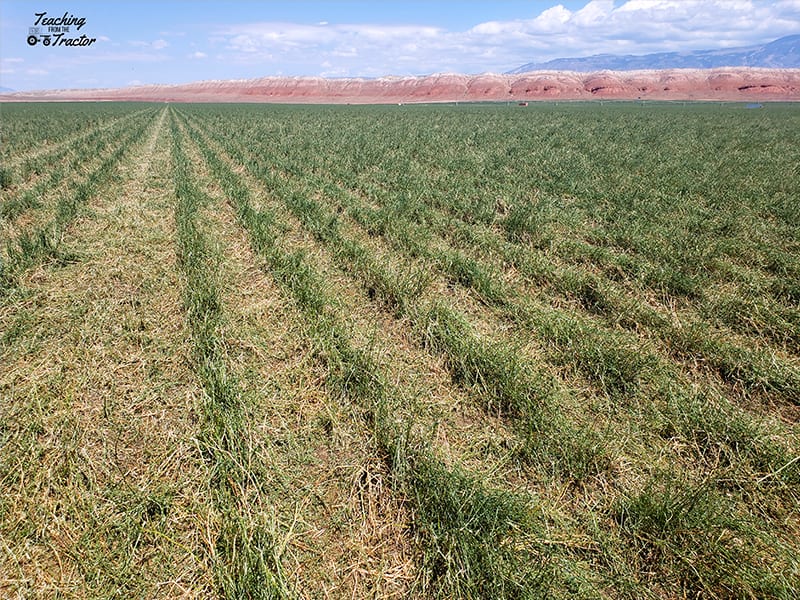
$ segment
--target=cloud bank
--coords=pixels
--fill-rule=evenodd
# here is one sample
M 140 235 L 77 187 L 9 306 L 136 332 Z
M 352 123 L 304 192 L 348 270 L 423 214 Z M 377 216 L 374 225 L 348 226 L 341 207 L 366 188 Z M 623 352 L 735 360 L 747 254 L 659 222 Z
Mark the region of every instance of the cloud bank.
M 333 24 L 323 23 L 312 25 L 266 22 L 222 27 L 215 32 L 219 56 L 236 63 L 278 65 L 285 74 L 364 76 L 388 74 L 413 74 L 449 71 L 469 72 L 504 71 L 526 62 L 540 62 L 566 56 L 584 56 L 603 53 L 640 54 L 661 51 L 682 51 L 743 46 L 764 42 L 800 31 L 800 0 L 761 2 L 749 0 L 630 0 L 621 3 L 610 0 L 592 0 L 579 10 L 570 10 L 559 4 L 527 19 L 483 22 L 465 31 L 453 31 L 422 25 Z

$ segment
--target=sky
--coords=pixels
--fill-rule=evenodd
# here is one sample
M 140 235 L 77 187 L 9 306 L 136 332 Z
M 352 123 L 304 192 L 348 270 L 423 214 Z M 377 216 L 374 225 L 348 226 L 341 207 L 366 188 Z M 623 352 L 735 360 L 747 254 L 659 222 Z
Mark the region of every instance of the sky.
M 625 54 L 724 48 L 765 43 L 783 36 L 800 33 L 800 0 L 486 0 L 482 1 L 392 0 L 287 0 L 276 1 L 132 0 L 0 0 L 0 87 L 21 91 L 41 89 L 110 87 L 146 84 L 175 84 L 201 80 L 253 78 L 271 76 L 380 77 L 452 72 L 466 73 L 505 72 L 526 63 L 606 53 Z M 69 31 L 50 33 L 49 27 L 69 27 Z M 84 41 L 85 45 L 66 45 L 66 40 Z M 32 46 L 27 40 L 33 32 L 37 38 Z M 50 34 L 50 46 L 44 45 L 44 34 Z

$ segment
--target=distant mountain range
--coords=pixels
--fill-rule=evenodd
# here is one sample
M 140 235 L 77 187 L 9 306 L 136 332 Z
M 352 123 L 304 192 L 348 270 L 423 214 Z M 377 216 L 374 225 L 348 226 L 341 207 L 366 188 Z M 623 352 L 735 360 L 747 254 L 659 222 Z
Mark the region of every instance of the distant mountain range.
M 619 71 L 677 69 L 704 69 L 726 67 L 793 68 L 800 68 L 800 35 L 790 35 L 763 45 L 713 50 L 702 50 L 690 52 L 667 52 L 642 55 L 619 55 L 603 54 L 579 58 L 561 58 L 542 63 L 528 63 L 506 73 L 517 74 L 543 70 L 589 72 L 605 70 Z
M 800 100 L 800 69 L 735 68 L 616 71 L 603 71 L 591 73 L 541 71 L 514 75 L 485 74 L 481 75 L 439 74 L 421 77 L 348 78 L 328 79 L 320 77 L 268 77 L 244 80 L 217 80 L 175 85 L 144 85 L 112 89 L 45 90 L 1 95 L 2 101 L 109 101 L 204 102 L 233 102 L 401 104 L 412 103 L 489 101 L 527 105 L 527 100 L 588 100 L 592 99 L 645 100 L 706 100 L 747 102 Z

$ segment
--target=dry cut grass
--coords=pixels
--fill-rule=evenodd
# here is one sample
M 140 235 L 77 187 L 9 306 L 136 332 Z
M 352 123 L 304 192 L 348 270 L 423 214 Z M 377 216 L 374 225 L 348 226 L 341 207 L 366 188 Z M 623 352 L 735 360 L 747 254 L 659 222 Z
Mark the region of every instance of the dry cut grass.
M 205 491 L 205 469 L 195 446 L 197 387 L 185 362 L 185 345 L 172 239 L 171 198 L 164 188 L 170 165 L 164 120 L 155 119 L 148 137 L 118 166 L 122 184 L 106 190 L 69 230 L 69 246 L 80 259 L 59 269 L 46 264 L 28 273 L 2 307 L 2 321 L 11 325 L 3 335 L 0 386 L 3 406 L 2 519 L 4 593 L 12 597 L 106 597 L 123 594 L 127 597 L 208 597 L 207 530 L 210 518 Z
M 202 212 L 202 219 L 220 252 L 219 279 L 224 318 L 220 328 L 228 361 L 247 405 L 248 433 L 264 477 L 263 489 L 251 511 L 276 510 L 286 579 L 298 597 L 402 597 L 413 576 L 413 550 L 406 535 L 408 516 L 405 504 L 392 493 L 384 463 L 376 456 L 371 436 L 354 407 L 344 403 L 325 386 L 325 373 L 314 359 L 315 348 L 307 342 L 297 312 L 278 289 L 262 261 L 250 248 L 245 232 L 236 222 L 233 208 L 213 185 L 197 151 L 187 144 L 187 155 L 197 167 L 195 176 L 211 200 Z
M 48 175 L 22 172 L 42 158 L 21 141 L 3 187 L 4 233 L 13 237 L 0 265 L 0 554 L 0 595 L 11 597 L 130 598 L 791 598 L 799 586 L 798 338 L 796 193 L 797 117 L 786 107 L 770 107 L 757 115 L 707 107 L 545 106 L 510 112 L 503 107 L 330 107 L 188 106 L 130 108 L 121 121 L 97 131 L 108 142 L 85 169 L 72 169 L 68 143 L 52 147 L 54 162 L 70 179 L 35 206 L 25 199 Z M 54 110 L 47 131 L 74 131 Z M 13 139 L 24 140 L 25 123 L 10 129 Z M 664 141 L 657 161 L 650 153 L 653 139 Z M 605 144 L 587 147 L 578 140 L 603 137 Z M 739 141 L 759 139 L 758 151 Z M 79 191 L 58 196 L 74 182 Z

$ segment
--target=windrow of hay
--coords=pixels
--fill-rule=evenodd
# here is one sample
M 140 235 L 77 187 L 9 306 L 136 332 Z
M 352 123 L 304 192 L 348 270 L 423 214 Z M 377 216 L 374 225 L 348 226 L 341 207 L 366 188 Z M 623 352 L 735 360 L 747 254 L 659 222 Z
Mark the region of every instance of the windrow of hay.
M 101 160 L 96 164 L 91 160 L 88 176 L 80 178 L 73 186 L 59 191 L 55 204 L 39 212 L 38 216 L 13 233 L 3 244 L 5 253 L 0 256 L 0 295 L 6 294 L 14 287 L 16 278 L 20 273 L 37 264 L 46 261 L 65 263 L 75 259 L 69 253 L 65 253 L 61 247 L 61 242 L 68 228 L 79 212 L 115 174 L 119 161 L 144 135 L 151 113 L 144 113 L 135 120 L 133 126 L 123 128 L 120 132 L 120 139 L 113 139 L 108 145 L 108 154 L 100 152 Z M 107 145 L 102 138 L 95 149 L 98 153 Z M 83 149 L 82 156 L 91 157 L 92 146 Z
M 394 597 L 403 595 L 410 578 L 410 547 L 404 533 L 407 519 L 404 506 L 392 494 L 383 463 L 376 454 L 369 430 L 355 411 L 323 385 L 325 373 L 314 360 L 315 349 L 303 336 L 302 321 L 264 269 L 263 260 L 253 253 L 241 227 L 236 223 L 234 208 L 210 179 L 198 150 L 188 144 L 185 150 L 210 198 L 201 215 L 220 247 L 220 294 L 226 314 L 220 328 L 235 377 L 247 401 L 253 452 L 261 455 L 253 462 L 260 464 L 263 490 L 251 510 L 275 510 L 285 539 L 283 562 L 288 583 L 298 597 Z
M 612 462 L 599 461 L 603 478 L 575 479 L 562 490 L 570 505 L 564 512 L 545 502 L 541 510 L 555 534 L 546 543 L 565 548 L 558 563 L 568 571 L 556 586 L 592 587 L 611 570 L 634 589 L 729 590 L 738 586 L 751 590 L 785 590 L 784 567 L 791 564 L 784 535 L 767 534 L 778 521 L 750 508 L 752 496 L 759 496 L 785 516 L 797 484 L 796 435 L 773 419 L 751 414 L 735 401 L 767 394 L 784 402 L 793 400 L 796 357 L 780 350 L 770 368 L 759 361 L 772 353 L 750 348 L 738 354 L 712 340 L 701 354 L 713 366 L 718 355 L 734 370 L 719 373 L 742 386 L 731 396 L 711 378 L 688 379 L 675 355 L 654 347 L 653 339 L 604 316 L 606 295 L 603 281 L 559 280 L 561 298 L 525 297 L 527 281 L 510 271 L 486 250 L 474 251 L 472 239 L 483 225 L 490 236 L 504 236 L 502 226 L 510 208 L 497 200 L 505 184 L 514 193 L 515 154 L 505 149 L 526 143 L 516 118 L 482 106 L 462 112 L 428 109 L 391 116 L 388 109 L 332 112 L 319 121 L 307 111 L 243 109 L 228 121 L 224 138 L 211 111 L 188 109 L 194 124 L 217 142 L 213 154 L 228 153 L 283 202 L 271 210 L 289 210 L 333 262 L 398 316 L 411 314 L 434 339 L 426 345 L 445 354 L 454 379 L 483 390 L 485 400 L 517 397 L 498 391 L 524 381 L 515 352 L 531 334 L 540 337 L 548 359 L 566 384 L 554 405 L 567 412 L 568 420 L 584 424 L 612 454 Z M 638 534 L 621 515 L 629 502 L 642 509 L 670 477 L 687 482 L 673 505 L 691 504 L 698 490 L 712 490 L 698 512 L 678 516 L 689 529 L 702 522 L 717 533 L 716 559 L 702 564 L 700 576 L 693 575 L 689 564 L 675 559 L 687 537 L 676 543 L 664 529 L 651 542 L 666 545 L 669 557 L 634 557 L 626 540 Z M 445 304 L 432 311 L 405 311 L 413 291 L 400 291 L 394 280 L 396 263 L 420 258 L 480 302 L 469 306 L 469 318 L 479 317 L 476 337 L 449 304 L 452 296 L 446 287 L 431 287 Z M 597 198 L 576 189 L 553 201 L 564 208 L 547 216 L 553 236 L 583 236 L 597 225 L 579 220 Z M 568 188 L 570 175 L 590 167 L 567 154 L 577 149 L 559 137 L 564 115 L 546 113 L 545 131 L 535 136 L 540 145 L 564 144 L 552 150 L 566 161 L 560 165 L 548 160 L 539 178 L 556 177 Z M 703 275 L 679 272 L 687 281 L 669 280 L 651 250 L 624 258 L 641 262 L 645 290 L 657 289 L 695 302 L 691 288 Z M 378 219 L 364 219 L 365 231 L 384 237 L 402 257 L 394 262 L 388 250 L 377 263 L 369 246 L 343 224 L 345 217 L 369 215 L 370 210 Z M 559 443 L 544 447 L 556 471 L 567 468 L 581 446 Z M 513 323 L 506 336 L 513 341 L 502 362 L 500 348 L 482 341 L 506 326 L 498 317 Z M 540 256 L 528 236 L 507 235 L 518 256 Z M 639 576 L 642 563 L 663 558 L 670 566 L 649 578 Z M 478 113 L 489 118 L 505 134 L 465 126 Z M 762 577 L 753 556 L 772 551 L 777 559 Z M 724 504 L 738 516 L 732 521 L 716 519 L 716 508 Z M 528 488 L 535 495 L 557 491 L 551 480 Z M 545 436 L 534 429 L 533 445 L 540 453 Z M 437 138 L 457 138 L 464 144 L 442 147 Z M 302 299 L 316 309 L 310 289 L 302 288 Z M 645 315 L 640 326 L 653 327 L 658 320 Z M 525 160 L 519 171 L 528 173 L 538 166 Z M 321 276 L 332 283 L 338 277 L 329 269 Z M 624 205 L 625 197 L 613 188 L 614 201 Z M 385 355 L 382 342 L 375 343 L 373 353 Z M 663 583 L 667 572 L 676 577 L 673 585 Z M 264 137 L 255 141 L 247 131 L 260 131 Z M 262 223 L 265 209 L 261 214 L 244 215 Z M 360 206 L 348 203 L 347 198 L 365 199 Z M 602 220 L 602 206 L 594 211 L 596 222 Z M 565 435 L 564 441 L 577 442 L 581 436 Z M 592 449 L 593 434 L 582 439 Z M 316 251 L 309 262 L 321 264 Z M 282 223 L 272 215 L 269 227 Z M 771 479 L 778 487 L 760 487 Z
M 204 490 L 205 471 L 195 444 L 197 389 L 182 357 L 186 354 L 175 265 L 171 198 L 166 189 L 170 178 L 169 137 L 163 108 L 149 123 L 146 138 L 130 149 L 118 166 L 115 186 L 104 186 L 69 228 L 63 244 L 80 259 L 61 267 L 46 264 L 24 275 L 14 296 L 4 298 L 0 318 L 6 324 L 0 349 L 3 447 L 0 470 L 2 485 L 2 594 L 11 597 L 208 597 L 210 583 L 205 559 L 210 512 Z
M 399 409 L 404 399 L 401 392 L 388 386 L 383 371 L 367 349 L 355 346 L 349 333 L 348 320 L 338 316 L 338 302 L 333 301 L 320 272 L 305 252 L 286 252 L 276 215 L 271 207 L 263 207 L 257 212 L 251 204 L 249 189 L 240 182 L 232 169 L 205 146 L 205 156 L 226 193 L 232 198 L 239 220 L 251 235 L 251 242 L 258 253 L 266 258 L 276 281 L 291 294 L 307 321 L 310 335 L 318 346 L 319 356 L 329 370 L 328 385 L 345 399 L 353 401 L 372 428 L 375 441 L 390 474 L 395 491 L 408 497 L 412 518 L 411 528 L 421 553 L 412 593 L 440 597 L 471 597 L 482 594 L 504 597 L 541 592 L 547 584 L 547 561 L 531 535 L 537 526 L 529 517 L 526 499 L 504 490 L 492 489 L 482 480 L 458 465 L 447 467 L 413 430 L 413 423 Z

